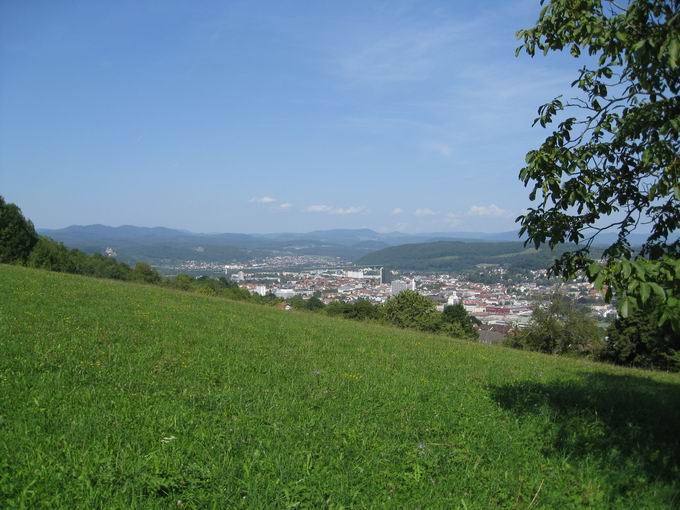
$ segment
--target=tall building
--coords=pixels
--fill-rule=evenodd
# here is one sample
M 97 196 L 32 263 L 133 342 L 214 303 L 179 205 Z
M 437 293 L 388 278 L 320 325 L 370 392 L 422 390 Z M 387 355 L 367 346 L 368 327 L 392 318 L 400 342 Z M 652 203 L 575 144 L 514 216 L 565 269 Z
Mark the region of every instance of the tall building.
M 409 283 L 403 280 L 395 280 L 391 282 L 391 295 L 396 295 L 406 290 L 415 290 L 414 282 Z
M 231 275 L 231 280 L 235 282 L 243 282 L 245 279 L 245 273 L 242 271 L 238 271 L 240 272 Z

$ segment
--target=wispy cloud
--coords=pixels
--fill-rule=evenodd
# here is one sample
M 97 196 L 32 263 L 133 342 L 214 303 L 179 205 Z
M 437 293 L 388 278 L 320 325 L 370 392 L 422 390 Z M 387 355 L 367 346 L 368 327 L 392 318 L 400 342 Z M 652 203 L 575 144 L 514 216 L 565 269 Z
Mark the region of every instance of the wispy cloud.
M 470 216 L 483 217 L 494 217 L 498 218 L 503 217 L 507 217 L 511 215 L 511 212 L 505 209 L 501 208 L 494 204 L 489 204 L 491 205 L 483 206 L 474 205 L 468 210 L 467 214 Z
M 253 203 L 266 204 L 271 204 L 277 202 L 277 199 L 270 196 L 264 196 L 260 197 L 255 197 L 251 198 L 249 202 Z
M 306 207 L 305 211 L 309 213 L 317 213 L 339 215 L 348 215 L 359 214 L 367 212 L 367 209 L 364 207 L 354 207 L 356 206 L 348 207 L 338 207 L 321 204 L 314 204 Z
M 290 209 L 292 206 L 292 204 L 287 202 L 283 203 L 282 203 L 277 206 L 281 209 L 285 209 L 283 210 Z
M 430 26 L 426 28 L 414 26 L 391 27 L 381 33 L 373 33 L 356 42 L 353 48 L 341 55 L 337 62 L 337 70 L 345 80 L 353 84 L 371 82 L 381 83 L 390 82 L 403 82 L 424 80 L 430 77 L 439 60 L 439 56 L 456 42 L 463 39 L 469 34 L 474 22 L 461 23 L 450 20 L 438 26 Z
M 435 211 L 429 208 L 417 208 L 414 213 L 416 217 L 420 217 L 433 216 L 437 214 Z
M 397 207 L 392 210 L 391 214 L 397 216 L 395 215 L 400 215 L 404 212 L 402 208 Z
M 425 149 L 431 152 L 433 152 L 445 158 L 450 158 L 453 153 L 453 145 L 448 143 L 442 142 L 433 141 L 429 142 L 425 142 L 424 145 Z

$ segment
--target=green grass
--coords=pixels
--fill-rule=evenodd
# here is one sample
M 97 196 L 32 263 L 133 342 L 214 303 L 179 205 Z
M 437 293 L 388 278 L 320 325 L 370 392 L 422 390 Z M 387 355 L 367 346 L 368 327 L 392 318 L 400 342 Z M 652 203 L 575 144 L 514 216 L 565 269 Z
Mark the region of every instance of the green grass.
M 671 508 L 680 506 L 680 377 L 528 353 L 353 322 L 159 289 L 0 265 L 0 507 L 91 508 L 291 507 L 512 508 Z

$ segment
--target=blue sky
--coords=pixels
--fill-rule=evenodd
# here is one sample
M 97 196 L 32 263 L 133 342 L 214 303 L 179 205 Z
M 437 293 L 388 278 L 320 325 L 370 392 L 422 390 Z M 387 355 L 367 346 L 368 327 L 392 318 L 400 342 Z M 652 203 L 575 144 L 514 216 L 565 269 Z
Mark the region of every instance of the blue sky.
M 576 74 L 578 62 L 568 57 L 515 58 L 515 30 L 532 25 L 538 16 L 539 0 L 463 1 L 258 1 L 70 2 L 7 0 L 0 5 L 0 194 L 19 205 L 37 226 L 51 228 L 87 223 L 157 225 L 200 231 L 265 232 L 367 227 L 383 231 L 501 231 L 515 228 L 514 219 L 528 204 L 527 192 L 517 178 L 526 152 L 541 141 L 546 133 L 531 126 L 538 105 L 563 92 Z

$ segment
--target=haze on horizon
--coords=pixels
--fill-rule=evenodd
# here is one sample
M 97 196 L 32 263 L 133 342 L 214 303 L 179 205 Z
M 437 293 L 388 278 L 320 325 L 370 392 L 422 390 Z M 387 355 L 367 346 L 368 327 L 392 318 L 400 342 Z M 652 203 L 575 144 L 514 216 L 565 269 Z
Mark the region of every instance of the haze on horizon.
M 527 193 L 516 177 L 527 151 L 537 146 L 546 134 L 530 125 L 540 104 L 565 91 L 579 63 L 568 58 L 515 58 L 515 31 L 534 23 L 540 6 L 537 0 L 487 0 L 475 2 L 405 1 L 337 2 L 323 1 L 305 5 L 270 1 L 200 2 L 3 2 L 0 9 L 0 194 L 19 205 L 39 228 L 59 228 L 74 224 L 161 226 L 200 232 L 296 232 L 340 228 L 370 228 L 381 232 L 506 231 L 517 229 L 513 219 L 528 205 Z

